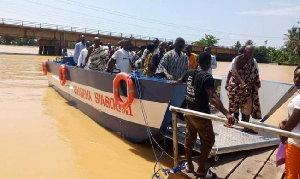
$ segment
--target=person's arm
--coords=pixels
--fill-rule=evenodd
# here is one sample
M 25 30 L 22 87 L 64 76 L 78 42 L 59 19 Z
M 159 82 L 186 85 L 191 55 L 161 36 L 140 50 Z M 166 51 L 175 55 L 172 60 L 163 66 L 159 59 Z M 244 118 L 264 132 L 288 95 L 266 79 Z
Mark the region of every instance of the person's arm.
M 175 85 L 182 84 L 184 82 L 186 82 L 187 76 L 187 72 L 185 72 L 185 73 L 182 77 L 175 81 L 171 81 L 170 83 L 171 85 Z
M 290 131 L 294 129 L 298 124 L 300 121 L 300 109 L 295 108 L 293 111 L 292 115 L 290 116 L 289 120 L 286 119 L 279 123 L 279 128 L 283 130 Z M 283 136 L 280 136 L 280 141 L 284 143 L 288 138 Z
M 224 114 L 227 119 L 227 120 L 229 124 L 233 124 L 237 123 L 237 119 L 231 115 L 228 111 L 228 110 L 225 109 L 221 101 L 217 95 L 216 92 L 213 91 L 213 88 L 208 88 L 206 89 L 205 89 L 207 93 L 209 96 L 210 103 L 218 110 L 223 114 Z
M 216 69 L 217 67 L 217 61 L 215 56 L 213 56 L 211 66 L 212 69 Z
M 288 121 L 287 119 L 281 122 L 279 126 L 280 128 L 280 129 L 284 130 L 289 131 L 293 130 L 298 124 L 300 121 L 300 110 L 299 108 L 295 108 L 293 111 L 292 115 L 290 117 Z
M 117 59 L 120 52 L 118 51 L 116 51 L 109 60 L 108 60 L 106 69 L 104 71 L 108 72 L 112 72 L 115 65 Z
M 115 65 L 116 61 L 116 60 L 111 57 L 108 62 L 107 65 L 106 69 L 104 71 L 108 72 L 112 72 L 113 69 Z

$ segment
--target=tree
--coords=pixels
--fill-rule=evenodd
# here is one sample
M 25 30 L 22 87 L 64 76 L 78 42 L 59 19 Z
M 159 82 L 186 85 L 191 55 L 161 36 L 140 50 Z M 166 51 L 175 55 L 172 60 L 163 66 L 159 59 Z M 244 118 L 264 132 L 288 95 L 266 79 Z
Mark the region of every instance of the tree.
M 254 57 L 257 61 L 258 62 L 267 63 L 269 62 L 267 58 L 267 57 L 269 50 L 264 46 L 258 46 L 260 47 L 256 47 L 254 50 Z
M 245 46 L 248 45 L 253 45 L 254 44 L 252 40 L 248 39 L 250 40 L 248 40 L 245 42 Z
M 234 44 L 233 48 L 235 49 L 239 49 L 241 47 L 241 43 L 238 41 Z
M 288 34 L 285 34 L 286 38 L 284 39 L 286 40 L 285 44 L 289 52 L 293 53 L 291 54 L 296 54 L 298 56 L 297 63 L 300 57 L 300 28 L 298 27 L 294 27 L 293 25 L 292 29 L 290 29 L 288 30 Z
M 218 42 L 220 39 L 218 39 L 214 36 L 213 35 L 209 35 L 205 34 L 205 35 L 206 36 L 198 41 L 193 42 L 192 44 L 196 45 L 209 46 L 215 46 Z

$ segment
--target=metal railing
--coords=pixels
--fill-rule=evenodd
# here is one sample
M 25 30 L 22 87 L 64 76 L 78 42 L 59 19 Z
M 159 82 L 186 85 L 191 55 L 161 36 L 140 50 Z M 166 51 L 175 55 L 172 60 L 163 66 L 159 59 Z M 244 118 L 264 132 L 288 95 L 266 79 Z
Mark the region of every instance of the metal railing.
M 71 32 L 75 32 L 88 34 L 99 35 L 104 35 L 120 37 L 125 38 L 129 38 L 145 40 L 153 40 L 155 37 L 146 36 L 133 34 L 129 34 L 114 32 L 106 31 L 95 29 L 82 28 L 69 26 L 52 24 L 46 23 L 42 23 L 34 22 L 19 20 L 4 18 L 0 18 L 0 26 L 1 24 L 8 25 L 12 25 L 28 27 L 35 28 L 47 29 L 64 31 Z M 158 38 L 162 41 L 169 42 L 174 42 L 174 39 Z M 190 41 L 186 41 L 187 45 L 188 44 L 192 43 Z
M 173 140 L 174 161 L 174 166 L 178 166 L 178 144 L 177 123 L 177 112 L 189 115 L 200 117 L 207 119 L 225 123 L 228 119 L 208 114 L 187 109 L 177 108 L 179 107 L 170 106 L 169 109 L 172 113 L 172 120 Z M 283 130 L 276 128 L 272 127 L 264 126 L 257 124 L 246 122 L 240 121 L 234 125 L 244 127 L 258 131 L 260 131 L 287 137 L 291 138 L 300 139 L 300 134 Z

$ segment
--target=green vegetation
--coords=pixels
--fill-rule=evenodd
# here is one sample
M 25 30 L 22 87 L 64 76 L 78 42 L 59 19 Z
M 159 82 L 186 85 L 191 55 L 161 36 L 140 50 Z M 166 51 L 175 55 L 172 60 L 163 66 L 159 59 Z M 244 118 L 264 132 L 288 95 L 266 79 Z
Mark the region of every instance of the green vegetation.
M 4 36 L 0 36 L 0 44 L 9 45 L 19 45 L 23 46 L 21 45 L 35 46 L 37 42 L 38 41 L 34 39 L 22 38 L 12 37 Z
M 201 39 L 198 41 L 193 42 L 192 44 L 195 45 L 210 46 L 208 47 L 216 46 L 216 45 L 220 39 L 218 39 L 214 36 L 213 35 L 209 35 L 205 34 L 205 37 Z

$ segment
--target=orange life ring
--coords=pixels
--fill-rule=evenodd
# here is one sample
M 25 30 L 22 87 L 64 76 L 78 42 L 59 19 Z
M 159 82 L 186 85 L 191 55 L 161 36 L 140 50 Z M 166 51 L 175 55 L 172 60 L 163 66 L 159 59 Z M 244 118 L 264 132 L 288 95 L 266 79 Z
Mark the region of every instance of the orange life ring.
M 47 64 L 44 60 L 44 62 L 42 62 L 42 70 L 45 76 L 46 74 L 47 76 Z
M 60 65 L 59 70 L 59 76 L 61 85 L 64 86 L 66 82 L 66 69 L 65 65 Z
M 113 91 L 115 102 L 123 108 L 125 109 L 126 108 L 133 102 L 135 95 L 134 88 L 135 90 L 134 84 L 132 80 L 128 74 L 122 72 L 117 74 L 113 81 Z M 122 80 L 123 80 L 126 82 L 127 86 L 127 99 L 125 102 L 121 99 L 119 91 L 119 87 L 121 79 Z

